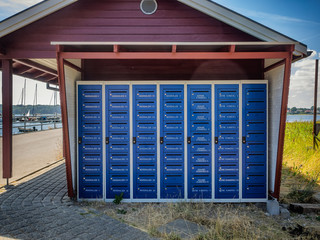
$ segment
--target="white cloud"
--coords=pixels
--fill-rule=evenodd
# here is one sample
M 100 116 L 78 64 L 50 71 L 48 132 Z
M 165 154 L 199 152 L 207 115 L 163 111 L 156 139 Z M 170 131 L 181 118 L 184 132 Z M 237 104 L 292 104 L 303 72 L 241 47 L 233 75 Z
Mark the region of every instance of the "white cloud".
M 293 23 L 298 23 L 311 24 L 320 25 L 320 22 L 312 21 L 300 18 L 291 17 L 277 14 L 260 11 L 255 11 L 242 8 L 237 8 L 236 11 L 239 12 L 244 15 L 252 18 L 259 19 L 271 20 L 276 22 Z
M 292 65 L 292 69 L 290 85 L 289 103 L 288 104 L 290 108 L 294 106 L 299 107 L 306 107 L 308 108 L 314 105 L 314 94 L 315 72 L 315 60 L 320 54 L 314 51 L 311 56 L 305 59 L 301 60 L 297 62 Z

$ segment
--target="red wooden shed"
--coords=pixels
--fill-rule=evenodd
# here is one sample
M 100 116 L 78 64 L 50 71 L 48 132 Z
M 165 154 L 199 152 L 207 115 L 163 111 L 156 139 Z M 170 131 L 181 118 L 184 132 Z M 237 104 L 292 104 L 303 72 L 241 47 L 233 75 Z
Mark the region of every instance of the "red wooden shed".
M 284 135 L 289 88 L 291 63 L 307 56 L 307 46 L 220 5 L 208 0 L 46 0 L 5 20 L 0 23 L 0 65 L 3 77 L 3 178 L 12 178 L 12 74 L 18 75 L 53 84 L 59 84 L 63 125 L 63 143 L 69 196 L 73 197 L 79 191 L 77 181 L 77 122 L 76 91 L 77 81 L 107 84 L 115 81 L 133 84 L 137 81 L 145 81 L 149 84 L 165 82 L 178 83 L 182 81 L 187 84 L 212 82 L 223 83 L 242 81 L 248 84 L 267 80 L 268 86 L 268 193 L 274 197 L 279 198 Z

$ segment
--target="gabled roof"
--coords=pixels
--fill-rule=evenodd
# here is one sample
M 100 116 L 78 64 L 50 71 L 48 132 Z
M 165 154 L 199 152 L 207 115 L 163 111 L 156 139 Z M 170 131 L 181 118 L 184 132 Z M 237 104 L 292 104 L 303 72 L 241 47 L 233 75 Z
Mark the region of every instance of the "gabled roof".
M 221 21 L 238 29 L 266 42 L 276 42 L 283 43 L 283 42 L 295 44 L 295 55 L 307 55 L 307 46 L 274 30 L 267 27 L 216 3 L 208 0 L 176 0 L 208 15 Z M 0 22 L 0 38 L 5 36 L 29 24 L 55 12 L 79 0 L 45 0 L 11 17 Z
M 45 0 L 41 2 L 16 14 L 0 22 L 0 38 L 1 38 L 11 33 L 32 23 L 63 8 L 79 0 Z

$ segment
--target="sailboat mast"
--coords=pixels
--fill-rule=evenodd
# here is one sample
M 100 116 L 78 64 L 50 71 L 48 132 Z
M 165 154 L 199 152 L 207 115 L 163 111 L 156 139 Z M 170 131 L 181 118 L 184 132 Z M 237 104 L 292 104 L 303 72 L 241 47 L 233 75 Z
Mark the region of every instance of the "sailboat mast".
M 34 109 L 37 104 L 37 83 L 35 87 L 35 92 L 33 104 L 33 115 L 35 115 L 35 113 Z
M 25 107 L 26 103 L 26 79 L 24 79 L 24 86 L 23 90 L 24 92 L 22 98 L 23 98 L 22 102 L 22 106 L 23 104 Z

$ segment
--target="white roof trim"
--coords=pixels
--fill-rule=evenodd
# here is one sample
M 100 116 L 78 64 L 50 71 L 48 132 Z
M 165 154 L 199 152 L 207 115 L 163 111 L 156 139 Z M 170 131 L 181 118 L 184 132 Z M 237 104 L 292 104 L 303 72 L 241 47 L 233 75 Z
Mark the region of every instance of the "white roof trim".
M 252 20 L 234 12 L 228 9 L 208 0 L 178 0 L 178 1 L 206 14 L 219 20 L 240 30 L 258 38 L 264 41 L 271 42 L 288 42 L 295 43 L 295 50 L 306 55 L 307 53 L 307 48 L 303 44 L 297 43 L 293 40 L 275 31 Z
M 254 46 L 259 46 L 280 45 L 288 45 L 295 44 L 295 42 L 70 42 L 65 41 L 61 42 L 51 42 L 51 45 L 104 45 L 132 45 L 136 46 L 147 45 L 155 45 L 153 46 L 162 45 L 169 46 L 173 45 L 186 46 L 225 46 L 232 45 L 245 46 L 249 45 Z
M 78 0 L 47 0 L 47 1 L 40 2 L 42 3 L 36 5 L 9 18 L 0 23 L 0 38 L 13 32 L 44 17 L 61 9 L 77 1 Z
M 307 55 L 307 47 L 304 45 L 271 29 L 228 9 L 208 0 L 176 0 L 193 8 L 219 20 L 238 29 L 262 40 L 268 42 L 286 43 L 295 44 L 295 54 L 299 55 L 303 54 Z M 79 0 L 48 0 L 40 3 L 2 22 L 0 22 L 0 38 L 23 27 L 73 3 Z

